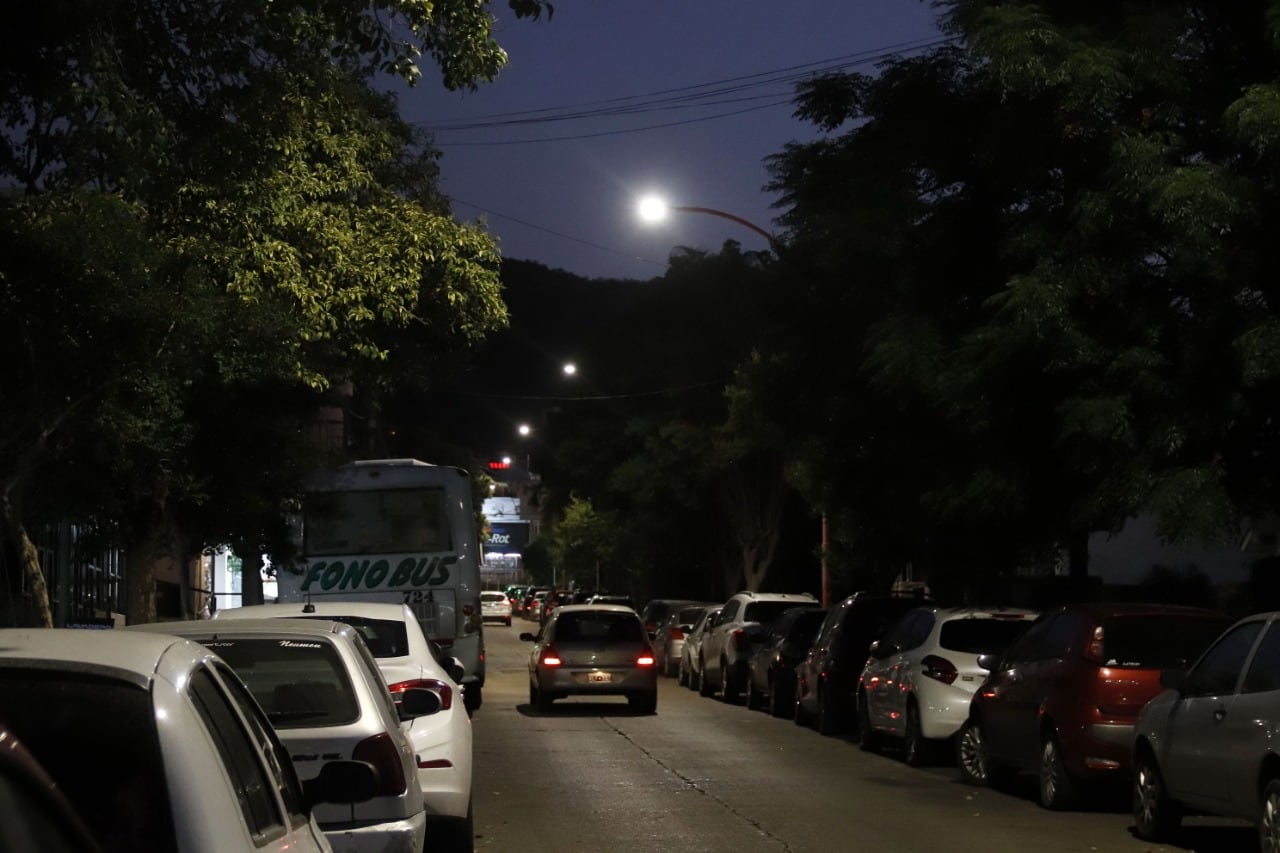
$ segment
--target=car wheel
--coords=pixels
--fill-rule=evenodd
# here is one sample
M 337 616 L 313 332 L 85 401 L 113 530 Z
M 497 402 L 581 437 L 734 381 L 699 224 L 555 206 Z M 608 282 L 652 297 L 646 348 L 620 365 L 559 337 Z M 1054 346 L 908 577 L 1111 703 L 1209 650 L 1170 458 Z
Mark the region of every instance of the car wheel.
M 1180 824 L 1181 814 L 1176 804 L 1170 799 L 1154 757 L 1144 750 L 1136 756 L 1133 774 L 1133 804 L 1135 832 L 1140 838 L 1150 841 L 1161 841 L 1168 837 Z M 1275 825 L 1276 817 L 1273 810 L 1280 807 L 1280 790 L 1278 790 L 1276 800 L 1272 802 L 1271 824 L 1273 833 L 1280 831 Z M 1266 834 L 1263 828 L 1263 822 L 1267 817 L 1267 802 L 1265 797 L 1259 824 L 1259 830 L 1265 840 Z M 1262 850 L 1276 850 L 1275 846 L 1269 847 L 1264 842 Z
M 689 685 L 689 673 L 685 666 L 683 661 L 681 661 L 678 667 L 677 674 L 678 685 L 688 687 Z
M 698 675 L 698 689 L 699 695 L 706 697 L 713 695 L 714 690 L 707 673 L 705 660 L 700 661 L 700 667 Z
M 1068 775 L 1063 760 L 1060 746 L 1054 734 L 1048 732 L 1042 740 L 1039 769 L 1039 787 L 1040 803 L 1044 808 L 1052 810 L 1066 810 L 1074 807 L 1076 799 L 1075 785 Z
M 1271 779 L 1264 789 L 1258 821 L 1258 828 L 1260 844 L 1260 850 L 1270 853 L 1277 853 L 1280 849 L 1280 779 Z
M 537 710 L 541 712 L 551 711 L 553 696 L 548 692 L 541 689 L 537 689 L 534 698 L 534 705 Z
M 858 712 L 857 717 L 858 725 L 857 740 L 859 748 L 863 751 L 874 753 L 879 752 L 881 745 L 881 735 L 874 730 L 871 724 L 865 696 L 861 694 L 858 698 Z
M 988 784 L 987 760 L 985 754 L 985 746 L 980 728 L 976 721 L 970 719 L 963 724 L 956 738 L 956 761 L 962 780 L 969 785 L 984 786 Z
M 426 843 L 424 849 L 428 849 L 434 853 L 474 853 L 474 817 L 472 805 L 469 801 L 466 818 L 433 818 L 427 822 Z
M 756 689 L 753 680 L 749 679 L 746 688 L 746 704 L 748 709 L 753 710 L 758 710 L 764 705 L 764 693 Z
M 919 709 L 915 701 L 909 701 L 907 708 L 903 748 L 903 756 L 905 761 L 909 766 L 916 767 L 924 766 L 931 762 L 931 745 L 922 734 Z
M 801 701 L 801 688 L 798 679 L 794 696 L 793 717 L 793 721 L 798 726 L 809 726 L 809 716 Z
M 627 698 L 630 706 L 639 713 L 646 714 L 652 714 L 656 713 L 657 698 L 657 690 L 647 692 L 629 695 Z
M 731 704 L 737 704 L 741 698 L 742 688 L 739 678 L 735 676 L 734 671 L 726 660 L 722 659 L 720 679 L 722 687 L 722 701 Z
M 464 706 L 469 716 L 473 715 L 476 710 L 482 705 L 482 686 L 477 682 L 471 682 L 465 685 L 463 698 L 464 702 Z
M 785 697 L 778 688 L 776 680 L 770 683 L 770 688 L 768 696 L 768 710 L 771 716 L 776 717 L 782 717 L 786 716 L 788 710 Z
M 829 736 L 839 734 L 842 728 L 834 702 L 829 689 L 818 688 L 817 701 L 818 707 L 816 723 L 816 729 L 821 734 Z

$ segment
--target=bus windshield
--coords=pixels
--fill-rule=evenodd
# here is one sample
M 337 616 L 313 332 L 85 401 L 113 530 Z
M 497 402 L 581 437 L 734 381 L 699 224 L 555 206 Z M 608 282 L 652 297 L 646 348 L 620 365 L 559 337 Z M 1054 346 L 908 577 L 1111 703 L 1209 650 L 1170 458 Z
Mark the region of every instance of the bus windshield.
M 450 551 L 454 547 L 446 513 L 445 491 L 441 488 L 400 489 L 318 492 L 308 494 L 304 503 L 303 525 L 305 555 L 347 556 Z

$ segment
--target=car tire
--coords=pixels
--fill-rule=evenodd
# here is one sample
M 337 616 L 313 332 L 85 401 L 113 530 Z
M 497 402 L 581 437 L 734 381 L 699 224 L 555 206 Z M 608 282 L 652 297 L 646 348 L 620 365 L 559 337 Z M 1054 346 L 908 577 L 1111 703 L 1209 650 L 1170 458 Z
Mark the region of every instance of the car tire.
M 909 701 L 907 706 L 903 748 L 903 758 L 908 765 L 914 767 L 921 767 L 930 764 L 932 760 L 932 744 L 922 735 L 920 716 L 918 705 L 913 701 Z
M 666 677 L 676 677 L 679 672 L 679 661 L 673 662 L 669 656 L 664 659 L 663 668 L 663 672 Z
M 749 678 L 746 689 L 746 705 L 749 710 L 758 710 L 763 706 L 765 695 L 764 693 L 756 689 L 753 680 Z
M 1038 775 L 1039 802 L 1046 809 L 1058 811 L 1074 808 L 1077 798 L 1075 784 L 1066 771 L 1059 742 L 1053 732 L 1048 732 L 1042 740 Z
M 689 687 L 689 673 L 682 660 L 678 666 L 677 675 L 677 681 L 680 686 Z
M 956 737 L 956 762 L 962 781 L 969 785 L 986 786 L 990 782 L 984 741 L 981 729 L 977 722 L 971 719 L 964 723 Z
M 860 695 L 858 699 L 857 730 L 857 742 L 860 749 L 865 752 L 876 753 L 881 750 L 881 735 L 872 728 L 866 700 L 864 695 Z
M 788 709 L 785 697 L 778 688 L 776 680 L 770 682 L 770 688 L 767 701 L 769 714 L 774 717 L 786 717 Z
M 481 707 L 483 699 L 482 692 L 482 685 L 478 682 L 470 682 L 465 685 L 463 698 L 464 706 L 469 716 L 473 715 L 475 711 Z
M 634 694 L 627 696 L 630 707 L 637 712 L 643 714 L 652 714 L 656 713 L 657 700 L 657 690 Z
M 1132 777 L 1134 828 L 1135 834 L 1144 840 L 1156 842 L 1166 840 L 1180 824 L 1182 815 L 1178 805 L 1170 799 L 1164 782 L 1155 760 L 1149 751 L 1143 749 L 1135 758 Z M 1259 833 L 1263 833 L 1263 820 L 1267 815 L 1267 804 L 1265 796 L 1259 822 Z M 1276 817 L 1273 810 L 1271 820 L 1273 833 L 1280 831 L 1275 827 Z M 1273 803 L 1273 809 L 1280 808 L 1280 790 L 1277 790 L 1277 801 Z M 1264 844 L 1262 849 L 1277 849 Z
M 822 735 L 831 736 L 839 734 L 843 730 L 829 689 L 824 689 L 820 686 L 817 693 L 817 703 L 818 707 L 815 726 L 816 730 Z
M 427 824 L 426 841 L 424 848 L 435 853 L 474 853 L 474 816 L 472 803 L 469 802 L 466 818 L 447 817 L 430 819 Z
M 1261 850 L 1280 850 L 1280 779 L 1271 779 L 1264 788 L 1257 825 Z

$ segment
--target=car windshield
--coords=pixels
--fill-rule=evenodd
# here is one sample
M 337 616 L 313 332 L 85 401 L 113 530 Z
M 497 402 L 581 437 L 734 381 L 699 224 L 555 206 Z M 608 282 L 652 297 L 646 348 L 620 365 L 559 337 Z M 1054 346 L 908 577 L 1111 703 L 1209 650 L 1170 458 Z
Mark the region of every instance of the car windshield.
M 968 618 L 947 620 L 940 628 L 939 643 L 942 648 L 958 652 L 977 654 L 999 654 L 1010 645 L 1015 638 L 1031 624 L 1031 620 L 1011 619 L 989 619 Z
M 106 853 L 135 853 L 139 851 L 176 851 L 177 846 L 163 762 L 150 695 L 143 687 L 116 679 L 72 672 L 0 667 L 0 716 L 60 787 Z
M 1112 618 L 1103 623 L 1103 660 L 1106 666 L 1128 668 L 1159 669 L 1190 666 L 1230 622 L 1224 620 L 1190 618 L 1173 614 L 1148 614 Z
M 219 638 L 199 641 L 213 650 L 227 662 L 250 690 L 277 729 L 321 727 L 349 724 L 360 717 L 359 703 L 349 676 L 338 652 L 331 643 L 309 638 L 300 640 L 279 638 Z
M 770 625 L 785 611 L 798 605 L 795 601 L 755 601 L 747 604 L 743 612 L 743 622 L 756 622 L 766 625 Z
M 598 612 L 562 613 L 554 629 L 553 640 L 557 642 L 644 642 L 646 635 L 643 626 L 635 615 L 623 613 L 596 611 Z
M 357 629 L 375 658 L 385 658 L 402 657 L 409 654 L 409 646 L 407 628 L 403 621 L 341 615 L 316 615 L 297 617 L 322 621 L 332 621 L 347 624 Z

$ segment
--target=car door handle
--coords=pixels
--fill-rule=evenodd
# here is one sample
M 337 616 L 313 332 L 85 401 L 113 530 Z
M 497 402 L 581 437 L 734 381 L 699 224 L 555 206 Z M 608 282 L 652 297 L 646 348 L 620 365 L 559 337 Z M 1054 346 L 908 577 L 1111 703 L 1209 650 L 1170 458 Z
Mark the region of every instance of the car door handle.
M 1225 706 L 1220 704 L 1213 710 L 1213 717 L 1216 722 L 1221 722 L 1225 717 L 1227 713 Z

